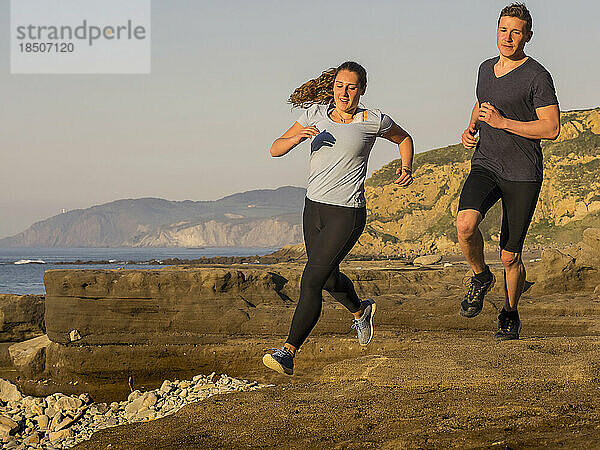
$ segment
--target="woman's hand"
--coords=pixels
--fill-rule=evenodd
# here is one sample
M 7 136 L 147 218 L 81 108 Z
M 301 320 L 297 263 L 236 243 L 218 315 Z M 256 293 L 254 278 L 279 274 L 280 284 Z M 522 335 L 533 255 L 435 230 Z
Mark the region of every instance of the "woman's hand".
M 402 187 L 407 187 L 413 182 L 412 171 L 412 162 L 414 154 L 414 147 L 412 139 L 408 133 L 395 123 L 394 123 L 387 133 L 383 135 L 384 138 L 398 145 L 399 150 L 403 167 L 396 170 L 396 175 L 400 176 L 394 183 Z
M 317 127 L 313 126 L 306 126 L 308 127 L 303 127 L 293 138 L 297 141 L 295 145 L 297 145 L 305 140 L 305 139 L 314 137 L 320 133 L 320 131 Z
M 296 146 L 306 139 L 312 138 L 321 132 L 314 126 L 310 126 L 304 127 L 296 121 L 282 136 L 274 141 L 271 147 L 270 152 L 271 156 L 276 157 L 282 156 L 286 154 Z
M 412 175 L 412 170 L 408 168 L 404 167 L 402 168 L 398 168 L 396 171 L 396 175 L 399 175 L 399 178 L 393 183 L 397 184 L 402 187 L 406 187 L 410 185 L 414 181 Z

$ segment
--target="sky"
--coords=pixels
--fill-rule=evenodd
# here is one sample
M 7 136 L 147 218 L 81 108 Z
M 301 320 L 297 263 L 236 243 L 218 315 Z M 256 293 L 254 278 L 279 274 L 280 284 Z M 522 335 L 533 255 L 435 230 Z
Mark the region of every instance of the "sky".
M 172 200 L 212 200 L 238 192 L 289 185 L 307 186 L 309 149 L 305 142 L 281 159 L 268 156 L 271 143 L 293 124 L 301 112 L 285 102 L 292 91 L 303 82 L 348 59 L 360 62 L 368 71 L 368 89 L 361 102 L 367 107 L 382 109 L 411 134 L 417 152 L 458 143 L 474 102 L 477 68 L 482 61 L 498 54 L 495 42 L 497 18 L 506 2 L 497 0 L 345 1 L 317 1 L 289 2 L 277 0 L 233 1 L 189 0 L 152 0 L 151 73 L 120 75 L 22 75 L 10 73 L 9 37 L 10 23 L 10 0 L 0 0 L 0 117 L 0 237 L 16 234 L 35 222 L 57 214 L 63 209 L 85 208 L 123 198 L 157 197 Z M 592 0 L 532 0 L 525 2 L 532 13 L 534 37 L 525 50 L 552 73 L 562 110 L 600 107 L 599 75 L 600 71 L 600 3 Z M 375 144 L 369 164 L 370 172 L 399 157 L 397 146 L 381 139 Z

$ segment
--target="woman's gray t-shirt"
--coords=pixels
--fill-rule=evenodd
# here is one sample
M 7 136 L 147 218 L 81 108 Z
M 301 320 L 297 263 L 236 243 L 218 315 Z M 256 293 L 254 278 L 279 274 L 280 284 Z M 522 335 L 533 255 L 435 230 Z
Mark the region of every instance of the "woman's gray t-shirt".
M 348 124 L 337 123 L 330 119 L 328 113 L 329 105 L 314 105 L 304 111 L 297 121 L 302 126 L 315 126 L 321 132 L 311 140 L 310 172 L 307 189 L 307 198 L 313 201 L 327 204 L 357 208 L 365 206 L 364 183 L 366 176 L 368 159 L 376 138 L 381 136 L 391 129 L 394 123 L 390 117 L 378 110 L 366 109 L 358 112 L 354 121 Z

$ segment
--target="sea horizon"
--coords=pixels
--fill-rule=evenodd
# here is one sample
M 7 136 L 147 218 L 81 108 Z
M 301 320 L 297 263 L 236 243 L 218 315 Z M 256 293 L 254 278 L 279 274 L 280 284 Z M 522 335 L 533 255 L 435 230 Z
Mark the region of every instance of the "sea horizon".
M 198 259 L 204 257 L 234 257 L 261 256 L 277 251 L 281 247 L 196 247 L 192 248 L 180 247 L 11 247 L 9 248 L 0 248 L 0 294 L 32 295 L 45 295 L 45 288 L 43 284 L 43 275 L 46 270 L 59 269 L 115 269 L 119 268 L 134 269 L 149 269 L 167 267 L 163 264 L 148 264 L 152 261 L 161 262 L 168 259 Z M 86 264 L 76 264 L 77 261 L 86 262 Z M 88 263 L 98 260 L 98 264 Z

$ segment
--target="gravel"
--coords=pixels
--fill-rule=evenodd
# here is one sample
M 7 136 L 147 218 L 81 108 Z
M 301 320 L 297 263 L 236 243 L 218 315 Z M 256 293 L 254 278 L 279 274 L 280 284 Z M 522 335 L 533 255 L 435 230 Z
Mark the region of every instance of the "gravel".
M 0 398 L 0 440 L 3 449 L 41 449 L 48 450 L 69 448 L 81 442 L 89 439 L 94 432 L 101 429 L 129 423 L 153 420 L 172 414 L 187 404 L 203 400 L 214 395 L 255 390 L 267 386 L 253 381 L 243 380 L 230 377 L 225 374 L 219 375 L 213 373 L 209 375 L 196 375 L 192 380 L 176 381 L 165 380 L 159 388 L 152 391 L 142 392 L 136 390 L 130 393 L 127 400 L 122 402 L 102 403 L 93 403 L 89 395 L 70 396 L 58 393 L 43 397 L 24 396 L 18 400 L 13 391 L 12 399 Z M 10 383 L 5 380 L 0 380 L 3 384 Z

